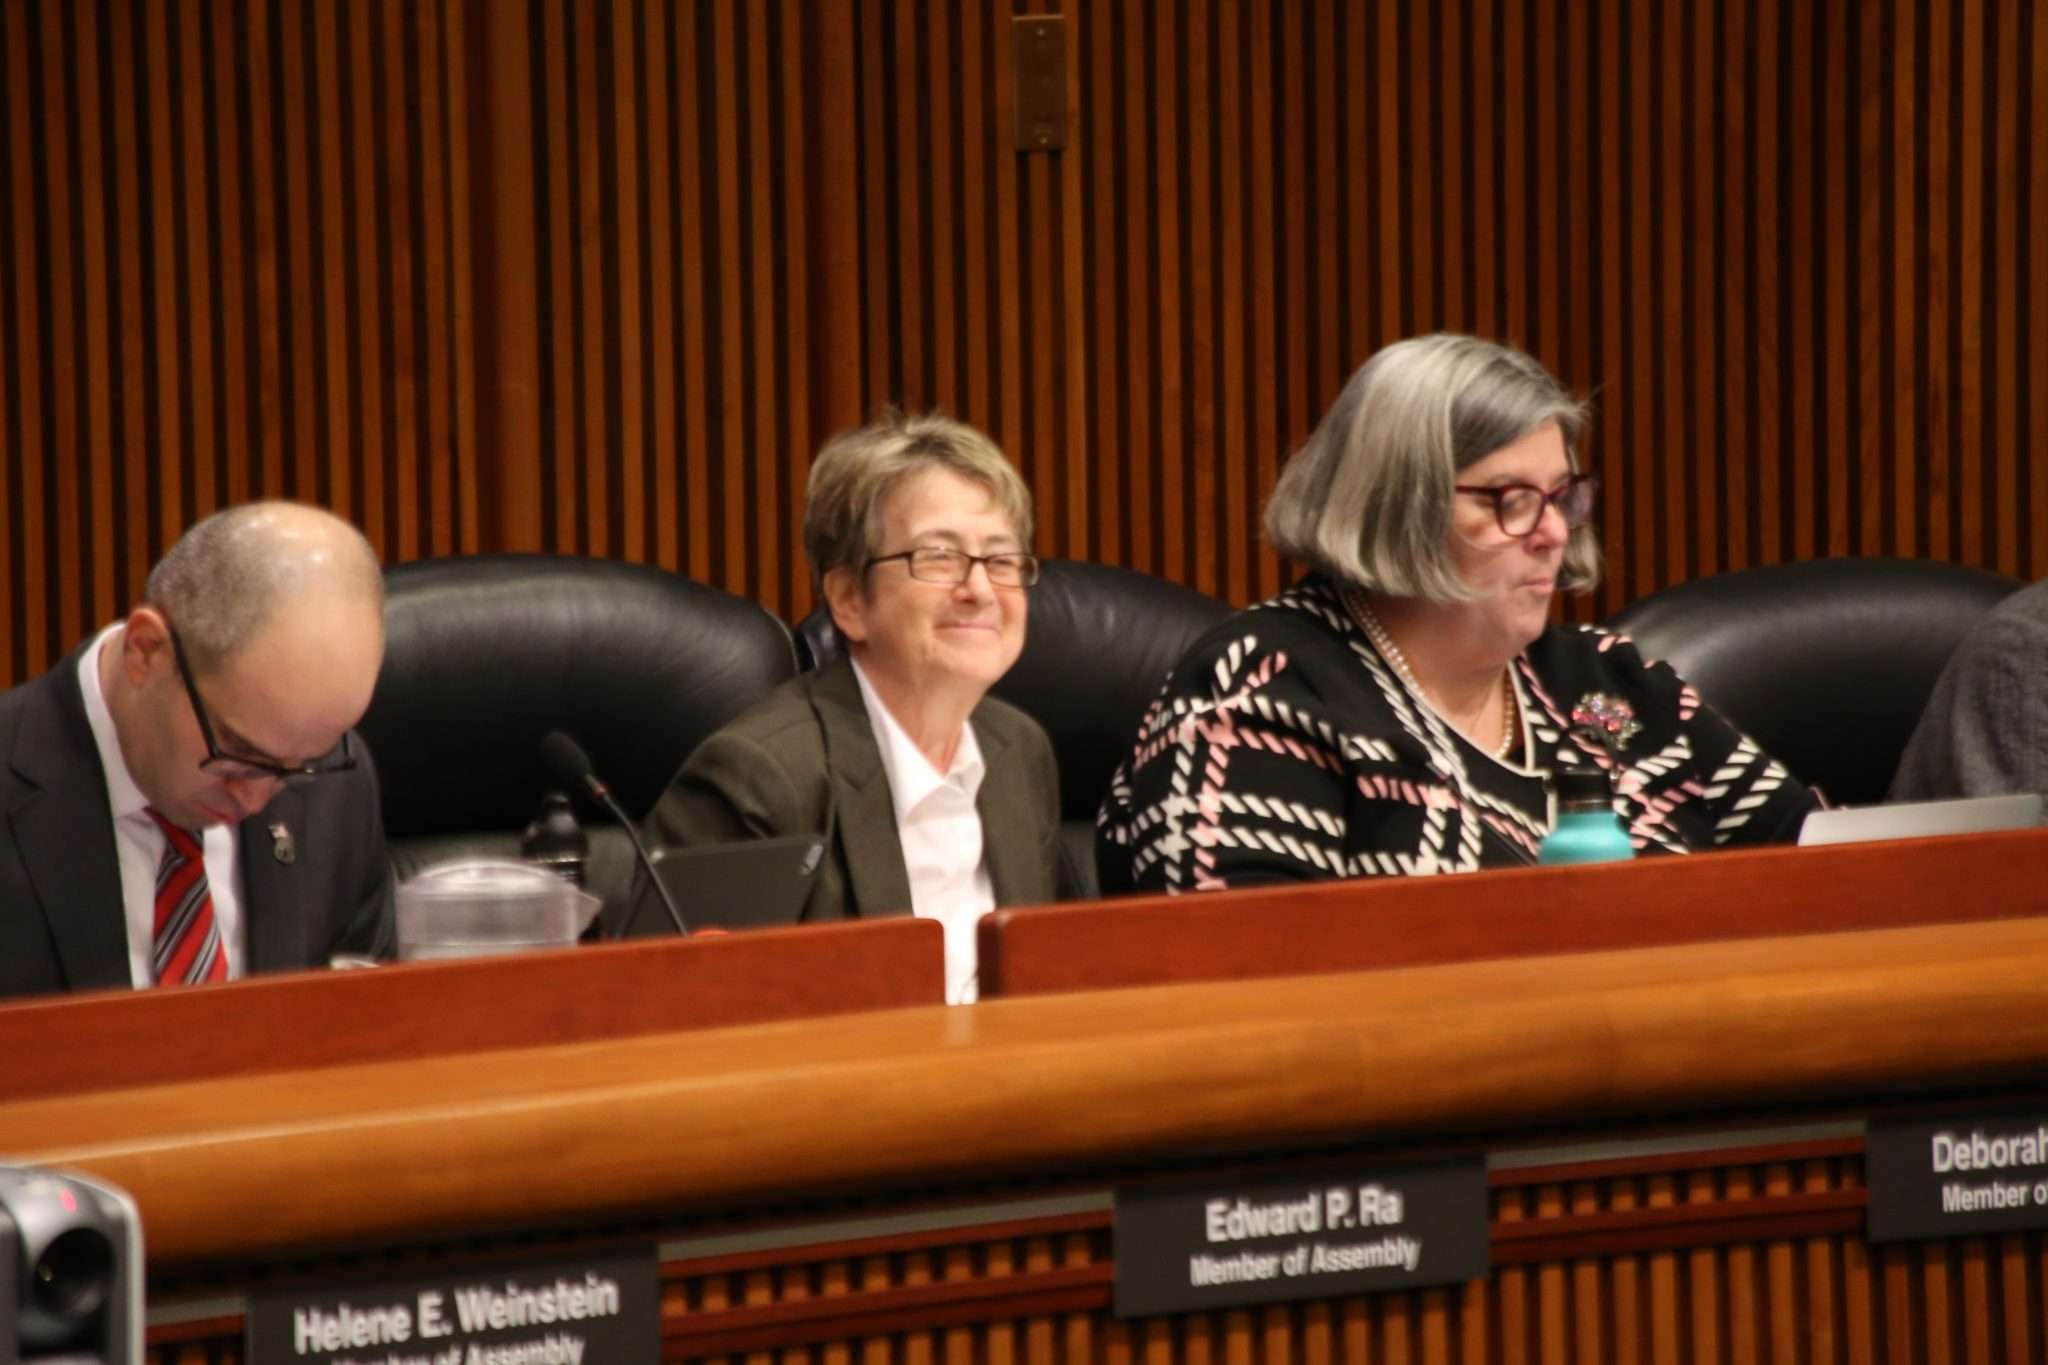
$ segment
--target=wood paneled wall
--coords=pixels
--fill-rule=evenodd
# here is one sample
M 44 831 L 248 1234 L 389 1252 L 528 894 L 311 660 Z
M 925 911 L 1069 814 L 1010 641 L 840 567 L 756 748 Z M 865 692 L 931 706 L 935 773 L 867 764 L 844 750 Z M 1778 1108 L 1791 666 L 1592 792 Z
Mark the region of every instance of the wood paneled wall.
M 1571 1180 L 1494 1178 L 1491 1274 L 1464 1285 L 1136 1320 L 1111 1316 L 1114 1240 L 1107 1213 L 866 1238 L 862 1241 L 670 1260 L 662 1266 L 662 1359 L 676 1361 L 897 1365 L 982 1361 L 1035 1365 L 1299 1365 L 1658 1362 L 1842 1362 L 1846 1365 L 2027 1365 L 2048 1355 L 2048 1326 L 2038 1316 L 2048 1251 L 2040 1232 L 1873 1246 L 1862 1237 L 1862 1163 L 1855 1157 L 1670 1163 L 1667 1169 L 1621 1174 L 1587 1169 Z M 152 1329 L 150 1359 L 163 1365 L 222 1365 L 240 1360 L 241 1321 L 226 1316 Z
M 1347 373 L 1387 339 L 1445 326 L 1519 341 L 1594 399 L 1610 582 L 1575 614 L 1595 617 L 1661 584 L 1756 563 L 1829 554 L 1918 554 L 2034 577 L 2048 571 L 2048 481 L 2030 455 L 2048 429 L 2048 17 L 2027 0 L 1898 0 L 1794 6 L 1755 0 L 836 0 L 523 0 L 519 3 L 266 0 L 0 0 L 0 448 L 0 675 L 25 677 L 128 601 L 161 544 L 214 505 L 272 492 L 324 501 L 359 519 L 388 556 L 534 548 L 657 561 L 797 616 L 811 604 L 797 532 L 804 469 L 821 436 L 888 403 L 943 407 L 994 432 L 1037 491 L 1040 549 L 1140 567 L 1240 601 L 1272 591 L 1284 570 L 1258 543 L 1257 503 Z M 1070 122 L 1064 148 L 1020 152 L 1014 136 L 1013 16 L 1063 14 Z
M 267 496 L 315 500 L 347 513 L 392 558 L 477 548 L 464 121 L 457 9 L 444 4 L 49 3 L 7 0 L 0 10 L 0 445 L 5 471 L 0 552 L 0 676 L 27 676 L 133 600 L 154 557 L 192 521 L 221 505 Z

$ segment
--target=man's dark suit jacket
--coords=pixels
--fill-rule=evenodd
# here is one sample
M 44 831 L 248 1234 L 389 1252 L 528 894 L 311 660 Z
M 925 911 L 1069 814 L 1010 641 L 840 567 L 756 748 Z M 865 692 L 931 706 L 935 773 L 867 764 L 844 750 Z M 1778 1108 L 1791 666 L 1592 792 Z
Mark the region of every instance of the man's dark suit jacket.
M 852 664 L 843 659 L 790 681 L 698 746 L 645 822 L 649 836 L 670 847 L 835 831 L 802 914 L 805 921 L 911 913 L 911 892 L 887 775 Z M 986 697 L 970 717 L 986 768 L 977 801 L 993 895 L 998 906 L 1046 903 L 1055 899 L 1059 787 L 1049 741 L 1034 720 L 1005 703 Z
M 82 648 L 49 673 L 0 696 L 0 942 L 0 998 L 45 992 L 131 986 L 128 940 L 107 788 L 77 675 Z M 262 813 L 243 822 L 238 830 L 246 970 L 250 973 L 324 966 L 335 953 L 390 955 L 393 939 L 392 902 L 375 772 L 359 742 L 359 768 L 282 789 Z M 270 827 L 281 822 L 290 830 L 293 862 L 281 861 Z

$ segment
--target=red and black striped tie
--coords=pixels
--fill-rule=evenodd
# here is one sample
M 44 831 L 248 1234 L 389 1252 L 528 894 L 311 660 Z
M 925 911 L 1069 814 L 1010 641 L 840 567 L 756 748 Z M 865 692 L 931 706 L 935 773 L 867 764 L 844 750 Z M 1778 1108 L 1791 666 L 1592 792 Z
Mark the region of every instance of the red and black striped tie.
M 166 843 L 156 879 L 152 965 L 157 985 L 173 985 L 223 981 L 227 978 L 227 961 L 214 913 L 201 842 L 194 833 L 172 824 L 152 807 L 147 812 L 165 835 Z

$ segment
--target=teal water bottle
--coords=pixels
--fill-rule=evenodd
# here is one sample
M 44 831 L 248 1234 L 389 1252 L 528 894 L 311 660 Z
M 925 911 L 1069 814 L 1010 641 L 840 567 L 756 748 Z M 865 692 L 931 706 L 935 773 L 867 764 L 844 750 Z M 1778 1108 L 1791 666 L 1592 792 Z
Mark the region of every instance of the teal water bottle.
M 1623 824 L 1613 809 L 1611 785 L 1607 771 L 1596 769 L 1559 771 L 1554 778 L 1557 807 L 1556 825 L 1539 847 L 1538 863 L 1547 865 L 1591 863 L 1631 859 L 1634 851 Z

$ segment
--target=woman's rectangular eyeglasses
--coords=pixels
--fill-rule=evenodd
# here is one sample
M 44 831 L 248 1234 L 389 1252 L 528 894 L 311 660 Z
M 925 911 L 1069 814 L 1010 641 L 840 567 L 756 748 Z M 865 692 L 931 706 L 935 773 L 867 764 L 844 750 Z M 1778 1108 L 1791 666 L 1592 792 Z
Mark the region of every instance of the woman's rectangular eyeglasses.
M 1003 552 L 987 555 L 975 555 L 945 547 L 918 547 L 910 550 L 872 557 L 864 563 L 863 572 L 878 564 L 900 560 L 905 562 L 911 577 L 921 581 L 956 585 L 966 582 L 976 564 L 983 565 L 991 586 L 1012 588 L 1029 587 L 1038 580 L 1041 565 L 1035 556 L 1020 552 Z
M 1576 472 L 1556 488 L 1547 492 L 1532 484 L 1518 482 L 1487 486 L 1453 485 L 1457 492 L 1491 499 L 1500 530 L 1509 537 L 1524 538 L 1536 531 L 1546 507 L 1556 507 L 1568 531 L 1577 530 L 1589 520 L 1598 487 L 1597 475 Z

